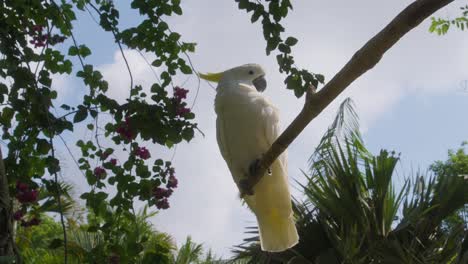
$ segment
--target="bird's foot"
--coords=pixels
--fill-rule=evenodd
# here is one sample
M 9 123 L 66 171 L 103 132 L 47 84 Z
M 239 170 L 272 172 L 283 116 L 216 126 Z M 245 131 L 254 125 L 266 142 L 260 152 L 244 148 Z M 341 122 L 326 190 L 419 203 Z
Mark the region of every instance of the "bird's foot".
M 249 172 L 250 176 L 255 175 L 259 168 L 260 164 L 260 159 L 257 159 L 253 161 L 249 168 Z M 267 172 L 268 175 L 272 175 L 272 171 L 270 167 L 269 169 L 268 167 Z
M 260 163 L 260 159 L 257 159 L 253 161 L 249 167 L 249 176 L 252 177 L 252 175 L 255 175 L 259 168 Z
M 246 195 L 253 195 L 254 193 L 251 185 L 249 180 L 247 179 L 241 179 L 239 183 L 239 188 L 241 193 L 241 197 L 245 196 Z

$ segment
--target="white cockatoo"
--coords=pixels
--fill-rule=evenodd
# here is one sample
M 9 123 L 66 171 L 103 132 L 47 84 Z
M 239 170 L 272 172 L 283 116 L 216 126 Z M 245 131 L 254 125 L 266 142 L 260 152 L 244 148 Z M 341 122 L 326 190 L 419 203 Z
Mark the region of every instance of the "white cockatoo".
M 277 108 L 272 105 L 270 101 L 260 93 L 266 89 L 265 73 L 261 66 L 256 64 L 246 64 L 220 73 L 199 74 L 201 78 L 214 82 L 218 82 L 215 101 L 215 111 L 217 115 L 216 125 L 217 129 L 217 139 L 221 154 L 226 162 L 235 182 L 239 188 L 241 180 L 249 176 L 249 168 L 253 161 L 259 159 L 270 147 L 279 135 L 279 114 Z M 283 251 L 296 245 L 299 239 L 294 221 L 288 181 L 286 153 L 283 153 L 271 166 L 269 170 L 253 188 L 253 195 L 247 195 L 243 197 L 250 209 L 255 213 L 258 223 L 260 234 L 261 248 L 265 251 L 276 252 Z

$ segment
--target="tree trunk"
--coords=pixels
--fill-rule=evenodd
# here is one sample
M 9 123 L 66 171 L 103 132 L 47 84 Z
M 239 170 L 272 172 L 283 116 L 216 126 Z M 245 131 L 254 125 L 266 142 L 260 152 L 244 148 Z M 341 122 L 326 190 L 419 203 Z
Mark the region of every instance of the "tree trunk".
M 9 190 L 8 181 L 6 176 L 5 167 L 2 154 L 1 147 L 0 150 L 0 260 L 6 260 L 10 258 L 14 260 L 15 251 L 13 231 L 12 204 L 10 197 Z

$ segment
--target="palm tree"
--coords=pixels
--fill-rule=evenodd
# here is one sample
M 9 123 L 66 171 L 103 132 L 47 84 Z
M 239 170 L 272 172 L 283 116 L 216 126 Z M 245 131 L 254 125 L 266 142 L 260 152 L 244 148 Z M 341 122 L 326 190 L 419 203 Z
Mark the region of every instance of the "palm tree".
M 310 160 L 310 172 L 304 174 L 307 178 L 307 184 L 301 185 L 305 199 L 294 201 L 294 208 L 300 240 L 299 244 L 289 250 L 279 253 L 262 252 L 258 244 L 258 236 L 250 238 L 236 248 L 236 259 L 243 259 L 250 263 L 330 263 L 468 263 L 468 249 L 466 233 L 462 224 L 450 229 L 444 229 L 442 222 L 468 202 L 468 183 L 463 177 L 450 173 L 441 173 L 434 176 L 417 175 L 404 180 L 401 188 L 396 188 L 392 180 L 400 157 L 396 153 L 383 150 L 377 155 L 372 155 L 365 147 L 359 132 L 358 118 L 353 109 L 352 102 L 348 99 L 343 102 L 333 123 L 324 136 Z
M 225 264 L 229 262 L 228 260 L 224 260 L 214 255 L 210 249 L 205 255 L 204 253 L 204 249 L 202 244 L 198 244 L 192 241 L 192 237 L 188 236 L 185 242 L 181 246 L 174 254 L 173 260 L 172 264 Z M 238 264 L 243 264 L 239 262 Z

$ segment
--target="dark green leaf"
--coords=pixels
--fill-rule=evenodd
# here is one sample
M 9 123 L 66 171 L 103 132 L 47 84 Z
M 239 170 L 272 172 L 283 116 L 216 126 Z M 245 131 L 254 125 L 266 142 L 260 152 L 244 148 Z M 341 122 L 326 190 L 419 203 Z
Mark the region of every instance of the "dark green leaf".
M 78 110 L 75 115 L 73 121 L 75 123 L 81 122 L 81 121 L 85 120 L 88 114 L 88 112 L 86 108 L 82 108 Z
M 296 38 L 292 37 L 288 37 L 285 42 L 285 44 L 289 46 L 293 46 L 297 44 L 298 40 Z

